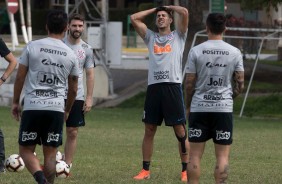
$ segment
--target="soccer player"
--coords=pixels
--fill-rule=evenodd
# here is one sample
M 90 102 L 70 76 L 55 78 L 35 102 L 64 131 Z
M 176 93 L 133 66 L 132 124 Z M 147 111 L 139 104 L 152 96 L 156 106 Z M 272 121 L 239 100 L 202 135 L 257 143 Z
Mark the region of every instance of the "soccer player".
M 183 7 L 170 5 L 141 11 L 131 15 L 131 21 L 136 31 L 144 41 L 148 48 L 149 53 L 148 85 L 144 108 L 143 120 L 145 127 L 145 132 L 142 145 L 143 163 L 143 167 L 141 172 L 133 178 L 137 180 L 150 179 L 150 172 L 149 168 L 153 151 L 153 142 L 157 127 L 161 125 L 163 120 L 165 121 L 165 125 L 173 127 L 176 137 L 179 142 L 179 151 L 182 163 L 181 180 L 185 182 L 187 179 L 186 169 L 188 160 L 188 143 L 185 125 L 186 124 L 185 109 L 181 85 L 182 81 L 182 56 L 187 35 L 188 25 L 188 10 Z M 143 21 L 144 18 L 153 13 L 156 15 L 155 23 L 159 32 L 154 32 L 146 27 Z M 173 21 L 172 13 L 175 12 L 179 15 L 176 30 L 172 31 L 170 27 Z
M 206 141 L 213 139 L 215 149 L 216 163 L 214 174 L 215 180 L 217 184 L 221 184 L 226 183 L 228 175 L 230 146 L 232 143 L 233 115 L 233 99 L 243 91 L 244 85 L 244 72 L 242 55 L 240 50 L 227 43 L 222 40 L 222 35 L 226 28 L 226 17 L 220 13 L 212 13 L 208 15 L 206 22 L 206 29 L 209 40 L 192 48 L 189 53 L 187 63 L 185 70 L 186 75 L 185 84 L 186 98 L 187 114 L 189 114 L 189 119 L 188 138 L 190 143 L 189 160 L 187 170 L 189 184 L 198 184 L 200 176 L 200 163 L 204 150 Z
M 75 13 L 69 16 L 68 25 L 68 36 L 63 39 L 64 43 L 72 49 L 77 57 L 79 62 L 79 68 L 78 89 L 77 96 L 72 108 L 68 119 L 66 122 L 66 136 L 65 148 L 64 152 L 65 162 L 70 166 L 72 165 L 72 161 L 76 150 L 77 142 L 78 128 L 85 125 L 84 115 L 91 110 L 92 105 L 94 82 L 94 70 L 95 64 L 93 55 L 93 51 L 90 46 L 81 39 L 81 36 L 84 30 L 84 17 L 79 14 Z M 86 75 L 86 98 L 84 94 L 83 78 L 84 68 Z
M 0 56 L 5 58 L 5 60 L 9 63 L 5 71 L 1 77 L 0 80 L 0 86 L 2 85 L 11 74 L 15 68 L 17 64 L 17 60 L 16 59 L 12 53 L 8 48 L 4 41 L 0 38 Z M 5 163 L 5 151 L 4 140 L 4 136 L 2 131 L 0 128 L 0 173 L 3 172 L 5 172 L 4 161 Z
M 67 29 L 67 14 L 59 10 L 51 10 L 47 16 L 46 28 L 48 33 L 48 37 L 30 42 L 24 49 L 19 61 L 19 66 L 14 87 L 14 93 L 12 109 L 12 114 L 17 121 L 21 117 L 19 133 L 19 154 L 23 159 L 29 172 L 33 175 L 38 184 L 53 183 L 56 172 L 56 159 L 57 147 L 62 145 L 63 122 L 67 119 L 74 101 L 77 93 L 78 77 L 78 62 L 76 56 L 70 48 L 62 42 L 62 40 Z M 42 171 L 39 160 L 34 154 L 36 144 L 42 144 L 44 159 L 44 171 Z M 19 102 L 23 86 L 25 90 L 24 104 L 22 113 L 21 115 Z M 65 95 L 65 89 L 68 85 L 68 97 L 65 105 Z

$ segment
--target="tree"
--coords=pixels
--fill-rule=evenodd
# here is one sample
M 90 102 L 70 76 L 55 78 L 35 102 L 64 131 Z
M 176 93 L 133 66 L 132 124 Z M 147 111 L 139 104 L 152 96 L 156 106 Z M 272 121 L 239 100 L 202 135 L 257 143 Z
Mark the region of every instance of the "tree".
M 252 10 L 256 10 L 260 9 L 265 8 L 268 13 L 270 12 L 271 7 L 275 9 L 277 12 L 278 10 L 278 4 L 281 3 L 282 3 L 282 0 L 240 0 L 241 4 L 241 6 L 243 9 Z

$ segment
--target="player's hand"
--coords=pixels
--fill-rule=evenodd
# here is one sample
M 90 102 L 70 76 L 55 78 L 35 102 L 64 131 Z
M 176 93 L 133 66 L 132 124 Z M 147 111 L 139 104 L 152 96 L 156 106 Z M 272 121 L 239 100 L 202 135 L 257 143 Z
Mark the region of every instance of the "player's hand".
M 65 112 L 64 115 L 64 121 L 66 122 L 69 116 L 69 112 Z
M 83 106 L 83 110 L 84 114 L 90 111 L 91 111 L 92 105 L 92 98 L 87 98 L 85 101 Z
M 21 109 L 19 105 L 20 104 L 14 103 L 13 102 L 11 110 L 13 118 L 14 117 L 18 122 L 21 116 Z

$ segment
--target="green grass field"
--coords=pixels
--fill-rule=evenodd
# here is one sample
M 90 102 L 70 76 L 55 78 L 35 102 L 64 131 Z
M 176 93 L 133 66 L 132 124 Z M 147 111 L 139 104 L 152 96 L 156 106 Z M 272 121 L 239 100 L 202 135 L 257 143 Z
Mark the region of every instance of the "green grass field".
M 171 128 L 163 126 L 159 128 L 155 138 L 155 144 L 151 167 L 151 177 L 150 181 L 135 181 L 131 178 L 140 171 L 142 161 L 141 146 L 144 130 L 143 124 L 141 122 L 142 112 L 142 107 L 137 106 L 128 106 L 122 105 L 117 108 L 98 109 L 94 108 L 86 117 L 87 122 L 87 126 L 80 129 L 79 134 L 78 147 L 72 169 L 72 176 L 67 179 L 56 179 L 56 183 L 61 184 L 65 183 L 82 184 L 109 184 L 113 183 L 118 184 L 140 183 L 163 184 L 180 184 L 180 172 L 181 166 L 177 148 L 177 141 Z M 240 118 L 235 115 L 234 132 L 234 142 L 232 146 L 230 160 L 230 171 L 228 183 L 237 184 L 254 184 L 258 183 L 271 184 L 277 184 L 282 182 L 282 161 L 281 157 L 282 153 L 282 119 L 246 118 Z M 0 126 L 5 135 L 6 156 L 14 153 L 18 153 L 17 137 L 19 124 L 11 118 L 10 109 L 2 107 L 0 111 Z M 213 144 L 210 140 L 207 144 L 201 167 L 202 169 L 201 184 L 209 184 L 213 183 L 213 170 L 215 161 Z M 0 184 L 28 184 L 35 183 L 32 177 L 25 168 L 23 172 L 19 173 L 10 173 L 0 174 Z M 41 147 L 38 147 L 36 151 L 38 157 L 42 160 L 42 154 Z M 61 146 L 58 150 L 63 151 Z M 138 103 L 136 99 L 132 101 Z

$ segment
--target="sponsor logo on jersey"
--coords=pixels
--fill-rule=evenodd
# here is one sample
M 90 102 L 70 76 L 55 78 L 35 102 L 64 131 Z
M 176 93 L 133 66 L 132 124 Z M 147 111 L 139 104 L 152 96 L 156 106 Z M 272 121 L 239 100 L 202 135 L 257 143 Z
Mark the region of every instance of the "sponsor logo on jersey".
M 200 129 L 191 129 L 193 128 L 189 129 L 189 138 L 196 137 L 200 137 L 202 134 L 202 130 Z
M 169 53 L 172 51 L 172 48 L 170 44 L 166 44 L 164 47 L 160 46 L 159 46 L 156 44 L 154 44 L 154 54 L 158 54 Z
M 208 95 L 204 95 L 203 98 L 205 100 L 212 100 L 210 101 L 215 100 L 224 100 L 224 97 L 223 99 L 222 94 L 206 94 Z
M 154 74 L 154 79 L 156 80 L 169 79 L 169 71 L 167 70 L 165 71 L 155 71 Z
M 230 132 L 216 131 L 216 140 L 229 140 L 231 136 L 231 133 Z
M 82 46 L 81 47 L 84 49 L 90 48 L 88 47 L 90 46 L 84 43 L 80 45 Z
M 58 76 L 52 73 L 40 72 L 38 72 L 37 80 L 38 84 L 48 86 L 58 85 L 60 81 Z
M 40 48 L 40 52 L 43 52 L 53 54 L 67 56 L 67 52 L 58 50 L 56 50 L 48 48 Z
M 207 68 L 220 67 L 226 67 L 227 65 L 226 64 L 222 64 L 218 63 L 207 62 L 206 64 Z
M 214 88 L 216 88 L 224 86 L 225 82 L 225 76 L 221 75 L 223 76 L 217 75 L 210 75 L 212 76 L 207 76 L 206 85 L 205 85 L 207 89 Z
M 202 53 L 204 54 L 219 55 L 229 55 L 229 51 L 219 50 L 203 50 Z
M 222 107 L 223 108 L 231 106 L 230 105 L 226 103 L 200 103 L 199 102 L 198 107 Z
M 61 68 L 62 68 L 65 66 L 61 64 L 53 63 L 52 61 L 45 59 L 44 59 L 41 61 L 43 65 L 47 65 L 54 66 Z
M 37 133 L 35 132 L 26 133 L 28 132 L 22 132 L 22 141 L 24 142 L 30 140 L 35 140 L 37 137 Z
M 47 142 L 52 142 L 50 141 L 58 142 L 59 140 L 60 135 L 59 134 L 49 133 L 48 132 L 48 137 Z
M 52 107 L 56 106 L 60 107 L 64 105 L 65 104 L 60 103 L 62 102 L 47 100 L 30 100 L 29 104 L 34 105 L 41 105 L 50 106 L 54 106 Z
M 209 86 L 218 87 L 223 86 L 223 77 L 219 76 L 212 76 L 208 82 L 207 86 Z
M 58 93 L 56 91 L 52 90 L 37 89 L 35 91 L 36 96 L 39 97 L 50 97 L 57 98 L 58 97 Z

